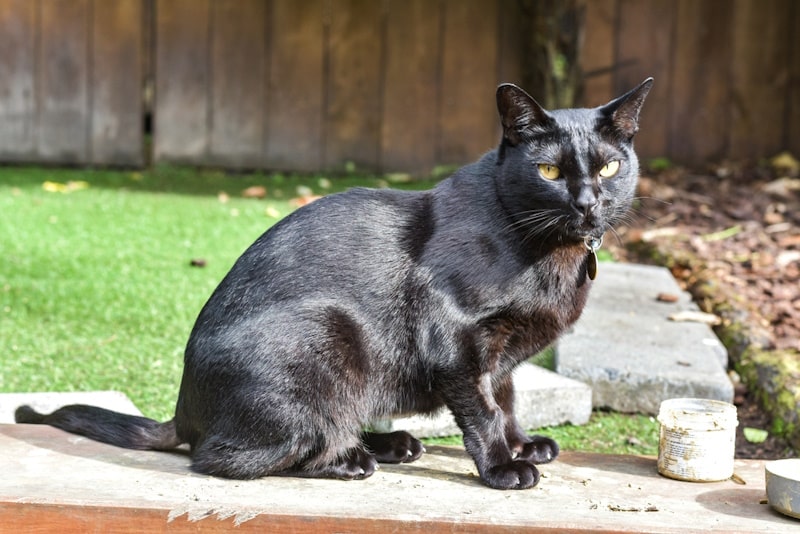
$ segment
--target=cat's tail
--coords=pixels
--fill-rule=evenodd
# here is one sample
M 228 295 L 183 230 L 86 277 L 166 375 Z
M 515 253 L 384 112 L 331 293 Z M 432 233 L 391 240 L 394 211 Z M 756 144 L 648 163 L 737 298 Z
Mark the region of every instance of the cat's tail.
M 171 450 L 184 443 L 177 435 L 174 420 L 161 423 L 148 418 L 120 413 L 97 407 L 77 404 L 63 407 L 48 415 L 39 413 L 27 405 L 20 406 L 15 412 L 16 423 L 45 424 L 101 442 L 129 449 L 152 450 Z

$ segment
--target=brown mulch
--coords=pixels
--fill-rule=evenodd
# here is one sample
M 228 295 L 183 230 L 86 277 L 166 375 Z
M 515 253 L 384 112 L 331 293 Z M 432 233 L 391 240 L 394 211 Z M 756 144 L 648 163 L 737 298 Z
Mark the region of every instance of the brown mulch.
M 657 248 L 671 257 L 691 257 L 704 265 L 703 277 L 712 278 L 736 298 L 729 303 L 761 338 L 758 342 L 767 349 L 800 349 L 800 163 L 785 153 L 768 163 L 757 166 L 726 164 L 713 167 L 702 173 L 673 168 L 657 172 L 643 171 L 635 213 L 630 226 L 618 230 L 619 240 L 606 239 L 616 258 L 628 261 L 653 261 L 643 252 Z M 769 429 L 769 419 L 741 386 L 736 390 L 740 424 L 737 440 L 737 457 L 773 459 L 795 455 L 784 441 L 772 435 L 763 443 L 751 443 L 744 439 L 741 429 L 745 427 Z M 680 261 L 672 265 L 673 274 L 687 288 L 695 282 L 697 273 Z

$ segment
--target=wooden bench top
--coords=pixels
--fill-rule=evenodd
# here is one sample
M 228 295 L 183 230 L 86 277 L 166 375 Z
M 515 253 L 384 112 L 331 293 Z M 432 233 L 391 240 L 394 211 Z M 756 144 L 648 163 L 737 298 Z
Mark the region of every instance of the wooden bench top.
M 45 426 L 0 425 L 0 532 L 42 531 L 63 534 L 75 532 L 212 532 L 233 529 L 243 532 L 539 532 L 553 531 L 572 532 L 800 532 L 800 521 L 780 515 L 762 502 L 765 498 L 763 461 L 736 461 L 735 472 L 745 482 L 687 483 L 658 476 L 655 458 L 563 452 L 556 462 L 542 467 L 543 478 L 535 489 L 520 491 L 496 491 L 481 485 L 472 462 L 461 448 L 433 447 L 416 463 L 383 467 L 368 480 L 351 482 L 272 477 L 251 481 L 224 480 L 191 473 L 186 454 L 121 450 Z

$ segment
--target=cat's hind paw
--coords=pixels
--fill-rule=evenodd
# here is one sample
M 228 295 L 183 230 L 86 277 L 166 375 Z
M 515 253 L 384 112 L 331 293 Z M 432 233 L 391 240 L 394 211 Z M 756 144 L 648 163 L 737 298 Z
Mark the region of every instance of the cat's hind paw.
M 397 431 L 384 434 L 367 432 L 362 435 L 362 440 L 365 445 L 375 456 L 380 463 L 405 463 L 412 462 L 418 459 L 425 451 L 424 447 L 421 442 L 405 431 Z

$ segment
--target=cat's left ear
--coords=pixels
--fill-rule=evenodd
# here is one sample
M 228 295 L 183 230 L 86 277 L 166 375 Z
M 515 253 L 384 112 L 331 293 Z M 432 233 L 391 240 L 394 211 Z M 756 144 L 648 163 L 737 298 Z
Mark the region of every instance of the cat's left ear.
M 523 139 L 542 127 L 546 126 L 552 119 L 548 112 L 541 107 L 527 92 L 513 84 L 506 83 L 498 86 L 496 95 L 498 110 L 503 128 L 503 137 L 513 146 L 519 144 Z
M 638 130 L 638 125 L 640 110 L 653 84 L 653 78 L 651 77 L 645 80 L 637 87 L 625 94 L 613 100 L 600 108 L 601 113 L 610 119 L 615 129 L 628 139 L 631 140 Z

